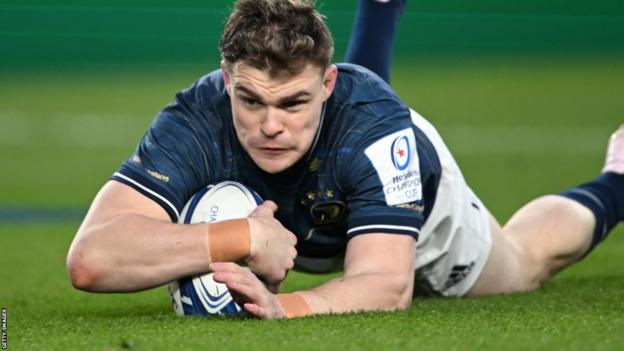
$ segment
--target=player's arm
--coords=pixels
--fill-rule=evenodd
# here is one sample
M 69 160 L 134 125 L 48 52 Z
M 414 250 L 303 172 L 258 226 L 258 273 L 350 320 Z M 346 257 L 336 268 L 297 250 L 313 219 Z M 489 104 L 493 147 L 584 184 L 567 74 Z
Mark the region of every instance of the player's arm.
M 406 309 L 411 303 L 413 290 L 416 241 L 411 235 L 381 234 L 365 234 L 356 236 L 349 241 L 347 248 L 344 265 L 344 276 L 330 281 L 312 290 L 299 292 L 309 306 L 312 313 L 339 313 L 372 310 L 387 310 Z
M 293 247 L 296 241 L 293 235 L 282 227 L 272 216 L 277 206 L 269 202 L 259 206 L 249 218 L 241 220 L 246 227 L 225 227 L 207 223 L 187 225 L 172 223 L 168 214 L 159 204 L 130 187 L 117 181 L 109 181 L 100 191 L 93 202 L 71 245 L 67 259 L 67 264 L 71 281 L 75 287 L 82 290 L 102 292 L 119 291 L 136 291 L 161 285 L 180 277 L 209 271 L 209 265 L 216 258 L 222 260 L 229 257 L 233 261 L 246 258 L 255 271 L 269 281 L 276 283 L 284 278 L 287 269 L 291 269 L 296 252 Z M 246 230 L 248 241 L 247 248 L 223 246 L 219 241 L 228 230 Z M 237 236 L 241 233 L 229 233 Z
M 261 318 L 271 319 L 275 318 L 294 317 L 313 314 L 342 313 L 360 311 L 389 310 L 405 309 L 410 305 L 412 297 L 416 248 L 416 239 L 407 235 L 385 234 L 380 233 L 359 235 L 349 241 L 345 257 L 344 276 L 330 281 L 314 289 L 286 294 L 273 295 L 263 288 L 248 270 L 235 264 L 212 264 L 215 280 L 226 283 L 229 289 L 239 293 L 243 298 L 243 305 L 246 311 Z

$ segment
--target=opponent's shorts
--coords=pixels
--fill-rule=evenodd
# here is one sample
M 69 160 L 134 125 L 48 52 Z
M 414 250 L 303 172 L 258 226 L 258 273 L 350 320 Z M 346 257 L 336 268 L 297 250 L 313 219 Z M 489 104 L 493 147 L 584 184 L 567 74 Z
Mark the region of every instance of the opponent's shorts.
M 437 295 L 459 297 L 466 294 L 476 282 L 486 264 L 492 245 L 489 212 L 467 184 L 456 162 L 435 128 L 415 111 L 411 111 L 413 123 L 428 136 L 437 152 L 442 168 L 442 173 L 434 206 L 421 231 L 417 245 L 414 295 Z

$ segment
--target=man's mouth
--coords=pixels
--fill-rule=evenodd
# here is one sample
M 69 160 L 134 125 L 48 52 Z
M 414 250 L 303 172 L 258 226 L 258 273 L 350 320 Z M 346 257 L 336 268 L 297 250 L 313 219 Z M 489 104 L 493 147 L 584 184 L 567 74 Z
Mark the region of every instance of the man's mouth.
M 273 156 L 279 155 L 284 153 L 289 150 L 287 148 L 273 147 L 259 147 L 258 149 L 264 154 L 266 155 Z

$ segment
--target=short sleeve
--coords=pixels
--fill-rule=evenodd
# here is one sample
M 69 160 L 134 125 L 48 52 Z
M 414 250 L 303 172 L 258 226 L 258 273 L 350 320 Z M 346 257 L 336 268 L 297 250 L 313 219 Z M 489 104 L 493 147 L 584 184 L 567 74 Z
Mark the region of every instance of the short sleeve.
M 347 236 L 350 238 L 357 235 L 369 233 L 387 233 L 409 235 L 417 239 L 424 221 L 423 206 L 423 190 L 418 147 L 412 127 L 405 128 L 381 134 L 371 133 L 358 142 L 358 148 L 354 149 L 348 172 L 349 176 L 345 178 L 348 185 L 348 207 L 349 211 Z
M 194 108 L 194 87 L 176 95 L 175 101 L 161 111 L 139 143 L 133 155 L 122 164 L 112 179 L 127 184 L 159 204 L 166 210 L 172 221 L 177 221 L 182 208 L 186 200 L 202 186 L 209 182 L 208 163 L 208 157 L 205 151 L 211 143 L 211 135 L 201 132 L 205 118 Z

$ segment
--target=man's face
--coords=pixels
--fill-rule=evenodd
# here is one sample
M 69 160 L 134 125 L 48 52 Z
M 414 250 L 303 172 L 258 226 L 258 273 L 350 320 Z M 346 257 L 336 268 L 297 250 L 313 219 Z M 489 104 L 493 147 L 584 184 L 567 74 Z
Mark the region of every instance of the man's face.
M 231 99 L 234 125 L 239 141 L 255 163 L 262 169 L 269 173 L 281 172 L 294 164 L 310 149 L 319 126 L 323 102 L 327 100 L 333 91 L 338 71 L 333 64 L 325 70 L 310 64 L 298 74 L 283 73 L 272 77 L 266 72 L 254 68 L 243 63 L 237 63 L 233 65 L 222 65 L 226 87 Z

